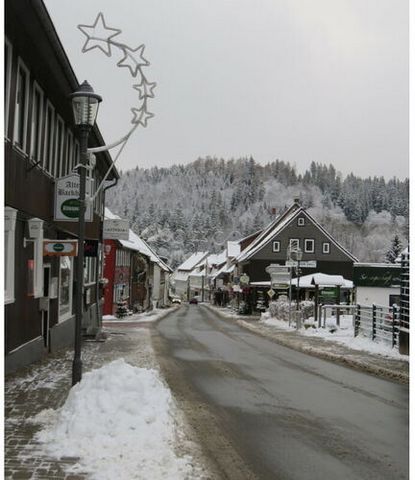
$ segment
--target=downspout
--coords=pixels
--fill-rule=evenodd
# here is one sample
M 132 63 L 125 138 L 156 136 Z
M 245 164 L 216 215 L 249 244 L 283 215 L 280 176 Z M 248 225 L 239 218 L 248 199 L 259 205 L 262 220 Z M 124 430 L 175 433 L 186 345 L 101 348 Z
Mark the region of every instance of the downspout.
M 105 218 L 105 194 L 107 190 L 116 186 L 118 182 L 118 178 L 115 178 L 113 183 L 103 188 L 102 211 L 102 216 L 103 220 L 100 224 L 99 240 L 98 240 L 101 247 L 101 254 L 102 276 L 104 271 L 103 269 L 104 265 L 104 256 L 105 252 L 103 240 L 103 222 Z M 102 327 L 102 314 L 100 306 L 100 297 L 99 280 L 99 276 L 100 262 L 96 261 L 96 290 L 96 298 L 97 310 L 96 308 L 97 316 L 97 321 L 98 331 L 100 331 Z

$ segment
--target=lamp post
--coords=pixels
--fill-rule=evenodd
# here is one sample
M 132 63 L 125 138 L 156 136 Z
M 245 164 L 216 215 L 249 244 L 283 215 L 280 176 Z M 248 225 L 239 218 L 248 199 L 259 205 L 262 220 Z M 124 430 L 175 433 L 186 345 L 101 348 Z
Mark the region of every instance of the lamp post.
M 78 167 L 78 171 L 80 179 L 79 196 L 78 250 L 77 265 L 77 284 L 75 300 L 75 331 L 74 354 L 72 373 L 72 386 L 81 381 L 82 375 L 81 346 L 82 310 L 84 263 L 85 214 L 86 207 L 85 202 L 86 176 L 87 158 L 88 136 L 95 122 L 98 110 L 98 106 L 102 99 L 99 95 L 95 94 L 92 88 L 86 80 L 76 91 L 70 95 L 72 102 L 75 126 L 79 129 L 80 151 L 80 163 Z
M 300 262 L 302 258 L 302 251 L 300 247 L 298 247 L 293 252 L 296 258 L 297 264 L 296 272 L 297 276 L 297 282 L 296 301 L 296 309 L 298 312 L 299 308 L 299 288 Z

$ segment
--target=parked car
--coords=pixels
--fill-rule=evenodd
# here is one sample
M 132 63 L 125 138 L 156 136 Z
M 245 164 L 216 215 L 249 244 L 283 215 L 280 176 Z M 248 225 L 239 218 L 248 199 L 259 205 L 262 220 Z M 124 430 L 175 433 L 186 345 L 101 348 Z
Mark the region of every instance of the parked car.
M 198 304 L 198 299 L 196 297 L 192 297 L 194 298 L 190 299 L 189 304 Z
M 181 299 L 178 297 L 172 297 L 171 302 L 173 304 L 181 304 Z

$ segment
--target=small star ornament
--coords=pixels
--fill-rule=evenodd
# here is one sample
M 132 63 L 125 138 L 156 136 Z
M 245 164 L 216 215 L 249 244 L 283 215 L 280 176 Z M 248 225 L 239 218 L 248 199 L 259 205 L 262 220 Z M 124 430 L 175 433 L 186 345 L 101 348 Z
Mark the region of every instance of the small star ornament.
M 133 85 L 133 88 L 137 90 L 139 93 L 139 100 L 143 99 L 147 97 L 154 98 L 154 90 L 158 83 L 154 82 L 146 82 L 143 77 L 143 81 L 139 84 Z
M 139 71 L 141 66 L 148 66 L 150 63 L 143 57 L 143 53 L 145 46 L 141 45 L 134 49 L 127 47 L 123 48 L 124 57 L 116 64 L 120 67 L 125 67 L 129 68 L 132 76 L 136 77 Z
M 147 123 L 150 118 L 154 117 L 154 114 L 151 113 L 145 110 L 145 107 L 141 107 L 140 109 L 134 108 L 130 109 L 133 113 L 134 117 L 131 122 L 131 123 L 136 124 L 140 124 L 144 127 L 147 127 Z
M 97 48 L 108 56 L 111 56 L 111 48 L 112 38 L 120 34 L 121 30 L 113 28 L 107 27 L 102 13 L 100 12 L 97 17 L 94 24 L 89 26 L 87 25 L 78 25 L 79 30 L 87 37 L 87 39 L 81 51 L 84 53 L 95 48 Z

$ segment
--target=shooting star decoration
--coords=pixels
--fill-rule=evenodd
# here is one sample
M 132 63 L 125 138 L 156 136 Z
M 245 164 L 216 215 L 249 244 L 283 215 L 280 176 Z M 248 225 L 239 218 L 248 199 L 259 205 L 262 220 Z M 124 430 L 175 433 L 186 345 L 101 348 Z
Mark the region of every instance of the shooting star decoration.
M 86 53 L 94 49 L 98 49 L 108 57 L 112 57 L 114 51 L 121 52 L 122 58 L 117 62 L 117 66 L 128 70 L 132 78 L 140 80 L 133 87 L 138 93 L 138 105 L 130 109 L 133 115 L 131 122 L 133 126 L 126 135 L 112 144 L 101 147 L 89 148 L 87 152 L 94 153 L 109 150 L 119 145 L 122 145 L 113 162 L 114 165 L 133 132 L 140 126 L 147 127 L 148 120 L 155 115 L 148 110 L 148 98 L 154 98 L 154 90 L 157 86 L 156 82 L 149 82 L 143 71 L 143 67 L 146 67 L 150 65 L 149 61 L 144 57 L 144 43 L 138 46 L 133 48 L 123 43 L 117 41 L 113 38 L 118 36 L 123 32 L 119 29 L 110 27 L 106 24 L 103 13 L 99 12 L 93 24 L 89 25 L 80 24 L 76 27 L 87 37 L 82 49 L 82 53 Z M 104 183 L 112 167 L 108 171 L 93 198 L 97 195 Z

